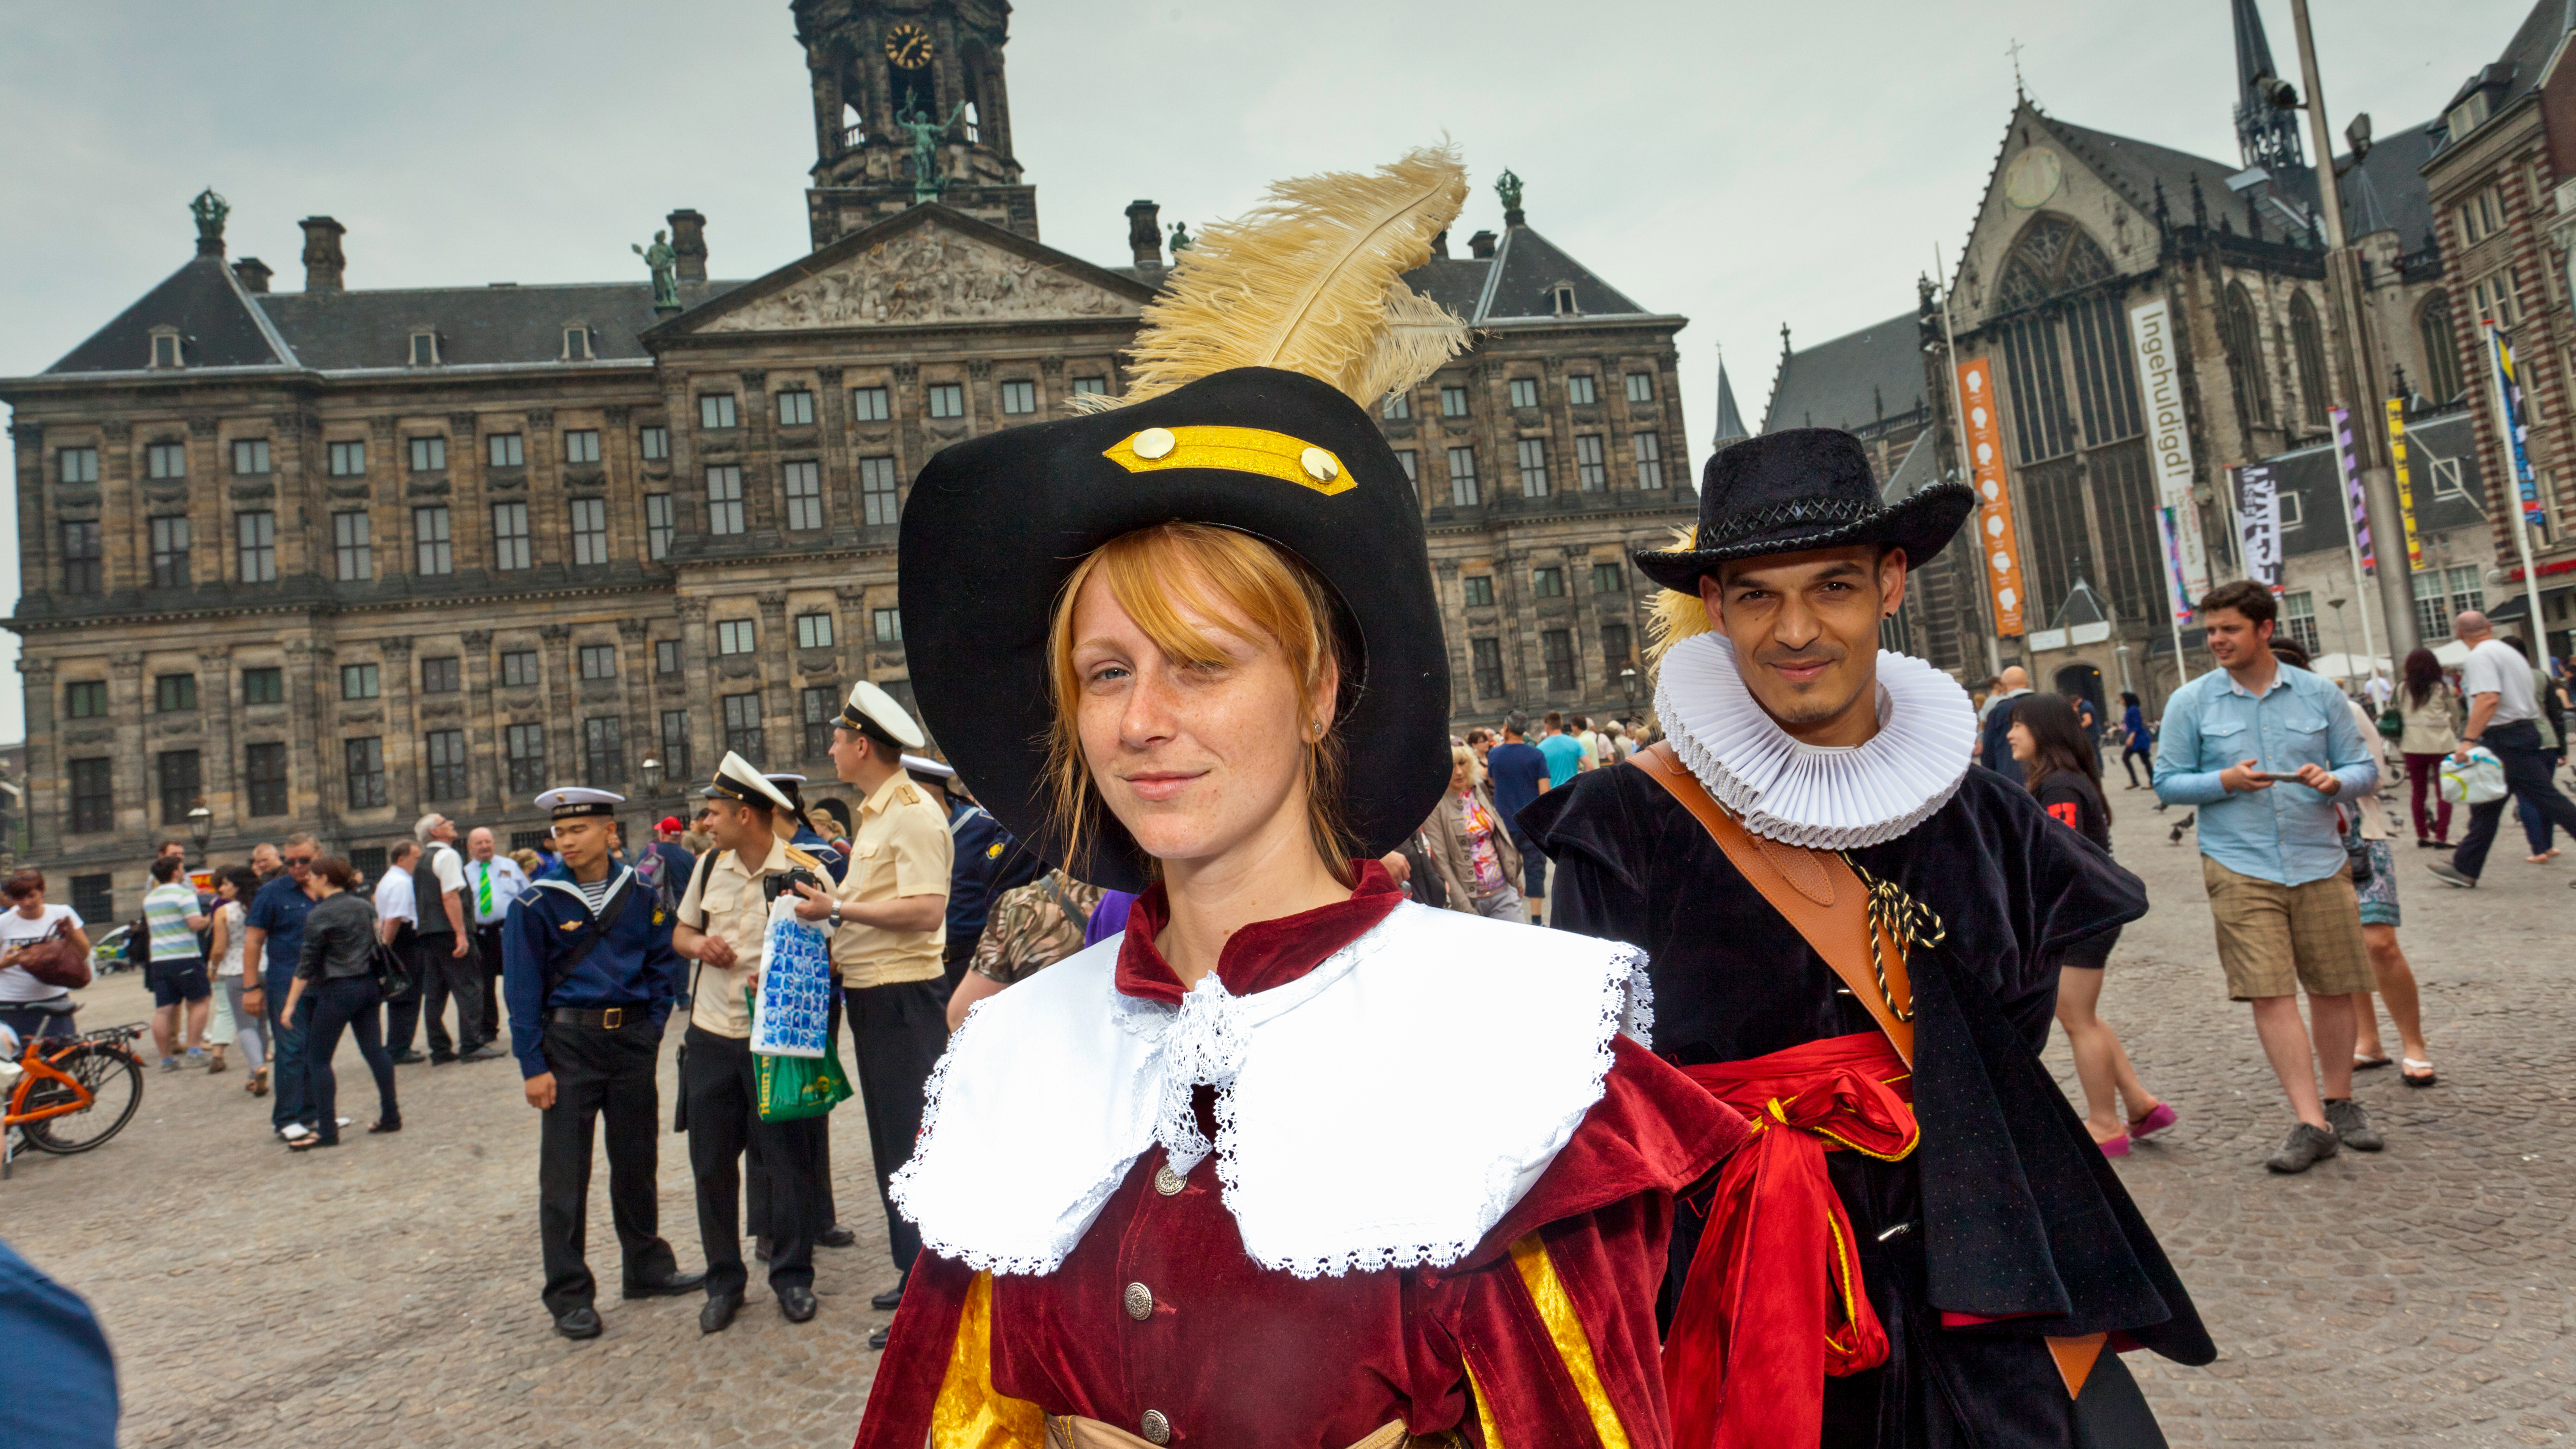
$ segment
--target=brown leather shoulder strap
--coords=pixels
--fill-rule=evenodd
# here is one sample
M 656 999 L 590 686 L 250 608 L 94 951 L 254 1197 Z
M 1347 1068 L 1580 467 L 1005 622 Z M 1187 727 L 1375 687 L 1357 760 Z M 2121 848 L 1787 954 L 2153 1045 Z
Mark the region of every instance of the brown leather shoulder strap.
M 1909 1067 L 1913 1060 L 1913 1023 L 1899 1018 L 1880 988 L 1872 959 L 1867 892 L 1848 861 L 1837 853 L 1787 845 L 1753 836 L 1713 798 L 1664 742 L 1632 754 L 1629 761 L 1659 783 L 1692 813 L 1740 873 L 1802 936 L 1869 1012 Z M 1890 969 L 1889 991 L 1911 1004 L 1901 953 L 1887 952 Z

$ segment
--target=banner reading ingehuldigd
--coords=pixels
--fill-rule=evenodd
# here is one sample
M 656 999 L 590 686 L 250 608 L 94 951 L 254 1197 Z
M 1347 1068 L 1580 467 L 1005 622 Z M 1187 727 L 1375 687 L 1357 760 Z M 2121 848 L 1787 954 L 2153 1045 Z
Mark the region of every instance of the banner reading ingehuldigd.
M 2137 361 L 2150 457 L 2156 473 L 2158 503 L 2168 514 L 2174 563 L 2167 575 L 2176 595 L 2170 602 L 2179 617 L 2188 617 L 2211 585 L 2199 509 L 2193 498 L 2194 469 L 2185 396 L 2172 320 L 2166 301 L 2160 297 L 2131 307 L 2130 328 Z
M 2270 464 L 2248 464 L 2232 470 L 2242 555 L 2248 578 L 2264 585 L 2277 595 L 2283 591 L 2283 562 L 2277 481 Z
M 1959 396 L 1965 413 L 1964 430 L 1974 486 L 1978 495 L 1977 526 L 1998 636 L 2023 636 L 2025 602 L 1989 363 L 1981 357 L 1958 365 Z

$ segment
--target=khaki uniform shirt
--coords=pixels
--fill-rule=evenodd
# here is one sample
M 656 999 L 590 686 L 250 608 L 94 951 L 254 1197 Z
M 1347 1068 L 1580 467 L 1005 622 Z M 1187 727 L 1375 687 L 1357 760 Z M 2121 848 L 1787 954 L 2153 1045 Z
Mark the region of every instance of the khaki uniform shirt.
M 897 772 L 861 803 L 849 848 L 850 864 L 835 893 L 844 902 L 882 903 L 909 896 L 946 896 L 949 891 L 954 845 L 942 812 L 906 775 Z M 906 932 L 853 923 L 837 927 L 831 938 L 831 959 L 844 985 L 855 988 L 937 979 L 945 974 L 942 959 L 946 933 L 944 920 L 931 930 Z
M 768 914 L 761 881 L 765 875 L 784 872 L 799 863 L 813 869 L 813 859 L 772 837 L 769 855 L 754 869 L 745 869 L 736 851 L 721 851 L 697 870 L 679 908 L 679 921 L 731 944 L 737 961 L 732 969 L 693 963 L 691 976 L 696 983 L 691 1021 L 713 1034 L 747 1040 L 751 1024 L 744 994 L 762 949 Z

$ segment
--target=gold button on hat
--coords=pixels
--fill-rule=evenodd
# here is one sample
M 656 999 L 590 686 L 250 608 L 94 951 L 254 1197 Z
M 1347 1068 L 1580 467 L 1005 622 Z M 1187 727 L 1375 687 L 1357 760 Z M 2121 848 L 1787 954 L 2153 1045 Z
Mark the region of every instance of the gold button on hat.
M 1168 428 L 1154 427 L 1140 431 L 1132 440 L 1131 447 L 1138 456 L 1149 460 L 1162 458 L 1170 454 L 1177 444 L 1177 438 Z
M 1302 452 L 1300 462 L 1303 469 L 1310 478 L 1319 483 L 1332 481 L 1340 472 L 1339 464 L 1332 455 L 1318 447 L 1307 447 Z
M 1132 1282 L 1126 1286 L 1123 1295 L 1123 1305 L 1131 1318 L 1141 1322 L 1150 1318 L 1155 1306 L 1154 1296 L 1147 1286 L 1139 1282 Z

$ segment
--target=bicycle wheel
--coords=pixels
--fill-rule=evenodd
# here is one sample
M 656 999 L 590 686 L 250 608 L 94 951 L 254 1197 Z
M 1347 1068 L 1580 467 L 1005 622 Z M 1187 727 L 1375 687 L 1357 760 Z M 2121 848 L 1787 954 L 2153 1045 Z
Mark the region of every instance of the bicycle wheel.
M 114 1045 L 93 1042 L 80 1045 L 53 1064 L 88 1089 L 95 1100 L 81 1110 L 25 1124 L 26 1145 L 51 1154 L 66 1155 L 87 1151 L 109 1140 L 129 1122 L 138 1109 L 143 1089 L 143 1075 L 139 1060 Z M 43 1085 L 28 1093 L 31 1110 L 42 1104 Z

